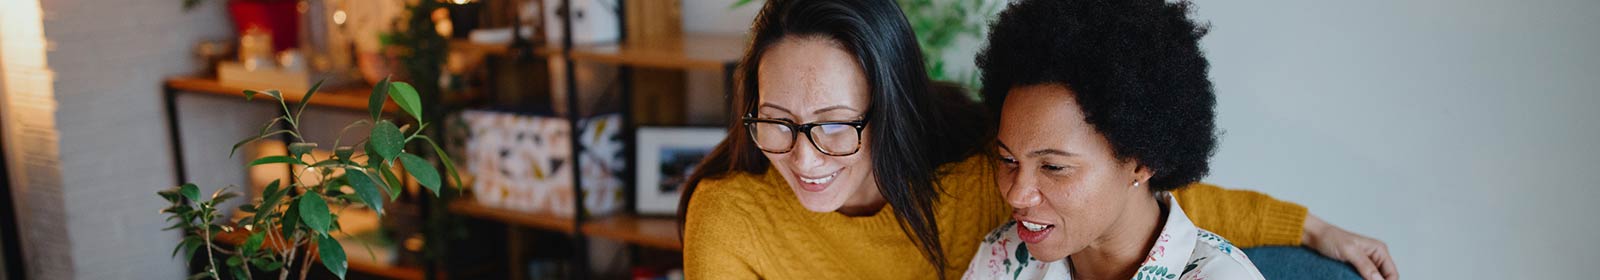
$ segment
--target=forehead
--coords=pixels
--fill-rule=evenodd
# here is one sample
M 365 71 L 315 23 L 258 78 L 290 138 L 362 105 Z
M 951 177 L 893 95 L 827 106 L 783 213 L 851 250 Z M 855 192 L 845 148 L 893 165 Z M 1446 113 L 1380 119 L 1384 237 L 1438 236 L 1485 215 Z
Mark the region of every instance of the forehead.
M 773 44 L 764 54 L 758 67 L 759 102 L 786 108 L 798 115 L 806 115 L 818 108 L 837 106 L 845 106 L 857 111 L 865 110 L 868 99 L 868 86 L 857 59 L 832 40 L 816 37 L 790 37 Z
M 1105 142 L 1087 122 L 1072 92 L 1065 86 L 1053 84 L 1014 87 L 1009 91 L 1002 108 L 998 139 L 1003 142 L 1015 152 L 1045 148 L 1061 149 L 1080 153 L 1089 147 L 1083 146 Z

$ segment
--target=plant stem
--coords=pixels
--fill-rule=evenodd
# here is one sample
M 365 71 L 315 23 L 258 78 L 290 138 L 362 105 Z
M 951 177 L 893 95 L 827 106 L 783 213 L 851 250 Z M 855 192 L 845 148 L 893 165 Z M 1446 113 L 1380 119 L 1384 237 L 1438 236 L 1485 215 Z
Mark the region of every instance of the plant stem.
M 206 217 L 203 218 L 202 226 L 205 232 L 203 238 L 204 243 L 208 245 L 206 247 L 209 266 L 209 273 L 212 278 L 220 280 L 216 267 L 212 246 L 212 237 L 210 229 L 211 223 L 210 213 L 205 213 Z
M 304 280 L 308 278 L 306 278 L 311 266 L 312 254 L 311 249 L 310 251 L 308 247 L 307 253 L 304 257 L 304 261 L 301 268 L 300 275 L 300 279 Z

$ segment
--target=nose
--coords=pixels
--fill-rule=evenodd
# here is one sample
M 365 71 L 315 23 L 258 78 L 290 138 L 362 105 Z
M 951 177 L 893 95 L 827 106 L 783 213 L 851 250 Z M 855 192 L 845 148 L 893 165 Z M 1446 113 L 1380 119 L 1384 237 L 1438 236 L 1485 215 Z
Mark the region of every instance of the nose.
M 1001 176 L 1012 176 L 1011 184 L 1004 195 L 1008 204 L 1017 209 L 1026 209 L 1039 205 L 1042 199 L 1037 186 L 1037 181 L 1033 175 L 1033 171 L 1027 168 L 1020 168 L 1017 172 Z
M 791 150 L 793 154 L 792 159 L 795 166 L 801 168 L 814 168 L 822 166 L 827 156 L 816 149 L 809 138 L 804 135 L 799 135 L 795 141 Z

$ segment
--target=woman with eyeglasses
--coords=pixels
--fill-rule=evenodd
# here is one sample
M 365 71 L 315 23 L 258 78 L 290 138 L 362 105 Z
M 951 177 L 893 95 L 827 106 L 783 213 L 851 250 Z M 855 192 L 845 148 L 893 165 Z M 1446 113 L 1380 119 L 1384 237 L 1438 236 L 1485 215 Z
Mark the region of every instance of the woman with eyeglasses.
M 995 189 L 992 148 L 994 125 L 983 108 L 966 97 L 958 87 L 933 84 L 926 75 L 919 46 L 900 8 L 891 0 L 768 0 L 752 26 L 752 41 L 738 69 L 729 135 L 707 156 L 687 182 L 680 208 L 683 226 L 685 273 L 689 279 L 943 279 L 961 276 L 985 233 L 1010 219 L 1010 208 Z M 1183 196 L 1201 226 L 1233 229 L 1218 231 L 1242 245 L 1299 245 L 1306 208 L 1252 192 L 1231 191 L 1197 183 Z

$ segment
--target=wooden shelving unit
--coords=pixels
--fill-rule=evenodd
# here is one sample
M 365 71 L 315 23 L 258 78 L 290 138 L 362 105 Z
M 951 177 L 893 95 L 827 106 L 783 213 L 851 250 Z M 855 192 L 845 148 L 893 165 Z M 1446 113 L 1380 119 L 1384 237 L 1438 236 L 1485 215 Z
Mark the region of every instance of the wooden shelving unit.
M 674 18 L 678 11 L 667 11 L 663 8 L 678 9 L 663 2 L 631 1 L 619 0 L 614 8 L 623 21 L 618 27 L 624 42 L 592 45 L 575 45 L 570 36 L 561 39 L 559 46 L 547 45 L 535 48 L 534 55 L 561 60 L 564 83 L 566 93 L 580 93 L 575 77 L 575 63 L 596 63 L 618 66 L 617 79 L 623 116 L 622 136 L 625 153 L 632 153 L 631 147 L 637 144 L 632 131 L 635 126 L 633 87 L 634 68 L 706 71 L 720 72 L 726 80 L 722 89 L 731 93 L 733 73 L 747 46 L 747 39 L 740 35 L 683 34 L 676 24 L 663 25 L 656 11 Z M 577 251 L 570 259 L 573 279 L 589 279 L 588 239 L 592 237 L 622 241 L 636 246 L 675 251 L 683 250 L 677 224 L 673 218 L 639 216 L 628 210 L 603 216 L 561 217 L 545 213 L 534 213 L 495 207 L 468 200 L 458 200 L 446 206 L 452 213 L 509 224 L 511 252 L 512 277 L 521 276 L 519 265 L 520 228 L 531 228 L 568 234 Z M 451 45 L 470 49 L 475 53 L 505 55 L 513 51 L 506 47 L 476 45 L 458 40 Z M 593 179 L 574 175 L 572 185 L 573 193 L 583 193 L 582 182 Z M 563 105 L 567 112 L 576 112 L 578 98 L 568 97 Z M 587 213 L 583 200 L 579 198 L 574 205 L 574 213 Z M 569 116 L 568 123 L 572 132 L 579 130 L 577 117 Z M 635 165 L 629 155 L 627 172 L 632 172 Z M 570 16 L 560 20 L 564 26 L 571 26 Z M 573 144 L 573 154 L 580 154 L 581 146 Z M 581 165 L 576 158 L 569 165 Z M 567 28 L 562 34 L 571 34 L 571 28 Z M 568 4 L 572 0 L 553 0 Z

